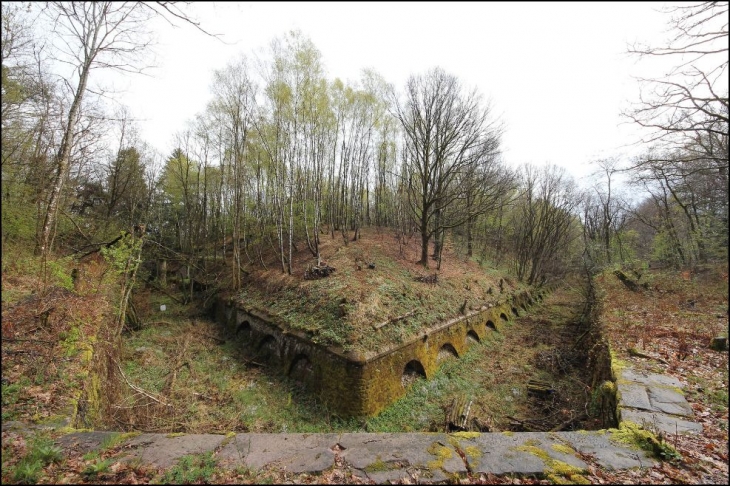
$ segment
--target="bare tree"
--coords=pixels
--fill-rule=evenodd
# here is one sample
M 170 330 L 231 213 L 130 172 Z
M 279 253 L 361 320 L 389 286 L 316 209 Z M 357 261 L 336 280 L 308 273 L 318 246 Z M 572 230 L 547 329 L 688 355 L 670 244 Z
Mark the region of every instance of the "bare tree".
M 395 116 L 399 119 L 405 135 L 404 165 L 410 208 L 421 236 L 421 264 L 428 267 L 428 243 L 434 235 L 440 235 L 446 228 L 459 226 L 469 219 L 469 213 L 454 214 L 448 221 L 443 212 L 465 195 L 455 183 L 473 168 L 496 154 L 499 146 L 501 131 L 498 125 L 492 120 L 490 107 L 483 105 L 476 91 L 465 93 L 456 77 L 436 68 L 421 76 L 412 76 L 407 83 L 405 102 L 395 101 Z
M 662 142 L 673 148 L 681 148 L 687 145 L 687 139 L 694 141 L 701 137 L 709 141 L 718 136 L 728 138 L 728 2 L 708 1 L 689 5 L 682 5 L 669 8 L 666 12 L 671 16 L 669 23 L 674 35 L 666 46 L 631 45 L 628 52 L 641 57 L 670 57 L 678 63 L 664 78 L 640 78 L 642 93 L 639 103 L 623 113 L 629 120 L 651 130 L 643 142 Z M 714 156 L 712 152 L 705 152 L 701 157 Z
M 577 235 L 574 212 L 577 207 L 579 200 L 574 181 L 565 175 L 565 170 L 556 166 L 547 166 L 540 170 L 530 166 L 524 166 L 522 193 L 514 217 L 513 243 L 516 259 L 516 272 L 520 281 L 525 281 L 530 285 L 542 284 L 548 275 L 556 276 L 564 272 L 563 263 L 570 256 L 569 247 Z

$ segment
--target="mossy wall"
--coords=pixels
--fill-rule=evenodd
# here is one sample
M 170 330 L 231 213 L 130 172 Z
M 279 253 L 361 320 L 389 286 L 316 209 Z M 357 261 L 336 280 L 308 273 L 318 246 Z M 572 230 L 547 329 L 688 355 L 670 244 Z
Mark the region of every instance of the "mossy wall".
M 239 336 L 248 348 L 257 353 L 257 359 L 265 361 L 274 369 L 303 383 L 334 411 L 343 416 L 373 416 L 406 393 L 403 377 L 407 368 L 422 372 L 427 379 L 433 376 L 444 359 L 455 352 L 457 357 L 465 353 L 473 342 L 474 334 L 480 342 L 489 338 L 489 333 L 502 332 L 504 323 L 515 316 L 515 309 L 520 315 L 535 301 L 541 300 L 543 294 L 525 292 L 514 296 L 491 308 L 484 308 L 425 329 L 423 333 L 407 342 L 364 355 L 323 347 L 308 340 L 306 336 L 287 330 L 268 316 L 254 310 L 242 308 L 231 301 L 220 301 L 217 307 L 217 320 L 225 325 L 229 334 Z

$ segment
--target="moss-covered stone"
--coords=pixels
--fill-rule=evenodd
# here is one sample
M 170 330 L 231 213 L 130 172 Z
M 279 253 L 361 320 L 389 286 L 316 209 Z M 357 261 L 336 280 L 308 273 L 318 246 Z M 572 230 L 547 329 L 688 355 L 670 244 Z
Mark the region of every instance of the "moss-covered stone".
M 573 455 L 577 452 L 574 449 L 566 444 L 553 444 L 552 443 L 551 448 L 557 452 L 560 452 L 566 454 Z
M 633 422 L 625 420 L 621 422 L 619 429 L 608 429 L 611 436 L 611 440 L 634 448 L 638 450 L 645 450 L 652 453 L 657 458 L 663 460 L 673 459 L 682 457 L 673 446 L 661 440 L 660 440 L 650 431 Z
M 443 469 L 444 462 L 454 456 L 450 448 L 438 442 L 433 442 L 426 451 L 437 458 L 427 463 L 428 468 L 432 470 Z
M 451 435 L 458 438 L 471 439 L 477 438 L 481 436 L 481 432 L 479 432 L 458 431 L 460 432 L 455 432 L 451 434 L 449 435 Z
M 374 416 L 406 393 L 403 378 L 407 371 L 428 378 L 435 374 L 441 364 L 438 352 L 447 344 L 459 357 L 467 351 L 474 334 L 482 341 L 493 331 L 487 328 L 487 322 L 501 322 L 500 315 L 511 313 L 508 303 L 481 310 L 440 323 L 435 323 L 419 335 L 405 342 L 388 345 L 383 349 L 354 353 L 319 345 L 302 333 L 287 327 L 285 323 L 263 311 L 236 306 L 228 307 L 226 301 L 220 301 L 217 310 L 217 318 L 226 325 L 230 334 L 234 335 L 245 329 L 247 341 L 255 351 L 265 346 L 271 357 L 270 364 L 282 374 L 290 375 L 298 369 L 296 365 L 301 360 L 307 360 L 309 372 L 296 377 L 341 416 L 360 417 Z M 516 296 L 518 302 L 527 298 Z
M 535 445 L 527 445 L 528 442 L 534 444 L 540 442 L 535 440 L 528 440 L 524 445 L 515 447 L 514 449 L 530 453 L 540 458 L 545 463 L 546 467 L 544 471 L 544 475 L 547 479 L 556 484 L 590 484 L 590 481 L 582 475 L 586 472 L 579 467 L 573 466 L 562 461 L 552 458 L 547 451 Z M 569 447 L 556 444 L 552 444 L 552 448 L 557 451 L 574 455 L 574 451 Z

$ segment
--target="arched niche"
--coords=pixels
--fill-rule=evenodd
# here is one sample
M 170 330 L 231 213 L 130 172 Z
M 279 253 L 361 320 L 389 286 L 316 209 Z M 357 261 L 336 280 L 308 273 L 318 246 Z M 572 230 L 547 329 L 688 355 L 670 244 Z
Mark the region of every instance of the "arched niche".
M 257 353 L 260 358 L 266 360 L 279 357 L 279 351 L 276 339 L 271 335 L 266 335 L 259 343 L 257 349 Z
M 456 350 L 453 345 L 449 343 L 444 343 L 441 347 L 438 352 L 437 357 L 437 362 L 441 362 L 448 359 L 454 358 L 458 358 L 458 354 Z
M 401 380 L 403 386 L 406 388 L 409 386 L 419 378 L 427 378 L 423 365 L 417 360 L 410 360 L 406 365 L 403 372 Z
M 312 373 L 313 367 L 311 362 L 306 354 L 301 353 L 296 355 L 289 368 L 288 376 L 294 380 L 300 382 L 306 382 Z
M 251 326 L 249 320 L 245 320 L 238 325 L 236 329 L 236 334 L 235 332 L 236 337 L 248 337 L 250 334 L 251 330 Z
M 469 330 L 467 333 L 466 338 L 466 344 L 469 345 L 476 343 L 479 343 L 480 341 L 478 334 L 473 330 Z

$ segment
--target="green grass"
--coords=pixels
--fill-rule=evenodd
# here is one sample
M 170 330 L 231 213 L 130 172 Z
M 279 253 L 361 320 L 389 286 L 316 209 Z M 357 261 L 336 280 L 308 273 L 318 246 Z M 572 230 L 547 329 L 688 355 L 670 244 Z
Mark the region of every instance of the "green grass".
M 114 462 L 114 459 L 110 458 L 104 459 L 97 458 L 93 463 L 87 464 L 82 472 L 82 474 L 86 480 L 92 480 L 96 479 L 100 476 L 108 472 L 110 467 Z
M 206 453 L 194 455 L 187 455 L 180 458 L 177 464 L 163 474 L 160 480 L 160 484 L 182 484 L 205 483 L 209 482 L 216 470 L 217 462 L 210 451 Z
M 32 438 L 29 442 L 28 452 L 13 468 L 11 475 L 13 480 L 21 484 L 35 484 L 40 478 L 43 468 L 52 463 L 57 463 L 62 461 L 63 455 L 61 448 L 55 445 L 54 441 L 46 433 L 39 433 Z
M 503 403 L 502 408 L 509 413 L 514 413 L 514 405 L 511 400 L 504 401 L 504 397 L 510 395 L 512 386 L 500 386 L 487 389 L 481 381 L 482 370 L 491 349 L 498 345 L 502 338 L 497 336 L 493 340 L 475 344 L 458 359 L 450 359 L 444 362 L 430 380 L 418 379 L 410 387 L 405 396 L 395 402 L 374 418 L 367 420 L 367 431 L 375 432 L 443 431 L 445 417 L 443 407 L 449 405 L 455 397 L 465 396 L 469 399 L 479 397 L 480 402 L 485 400 L 481 397 L 489 396 Z

